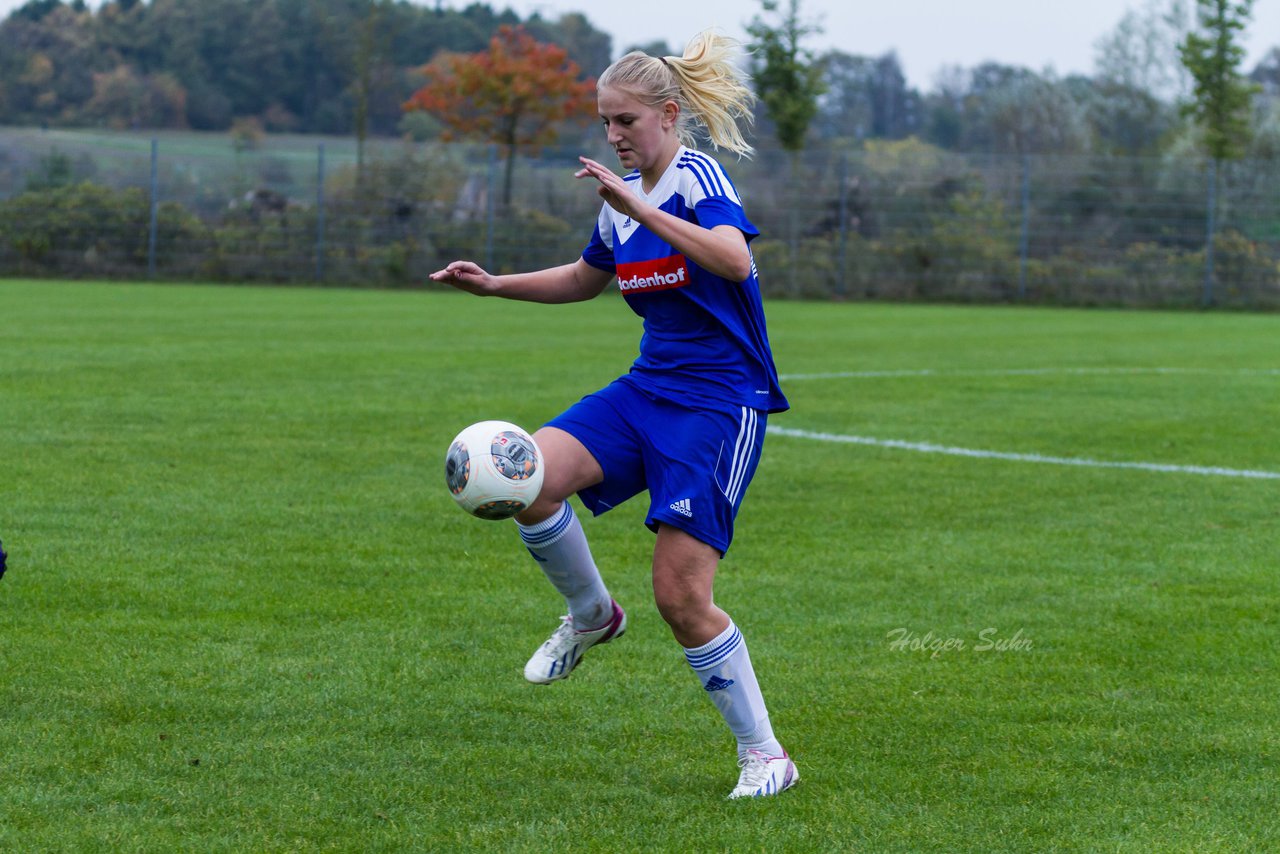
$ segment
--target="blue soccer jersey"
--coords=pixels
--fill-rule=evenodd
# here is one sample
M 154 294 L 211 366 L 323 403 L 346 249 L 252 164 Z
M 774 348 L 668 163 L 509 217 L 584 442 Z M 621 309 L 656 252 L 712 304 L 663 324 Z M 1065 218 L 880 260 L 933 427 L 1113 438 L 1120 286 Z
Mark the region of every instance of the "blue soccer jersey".
M 639 355 L 629 375 L 642 386 L 675 402 L 701 406 L 710 400 L 770 412 L 785 411 L 789 405 L 780 387 L 767 334 L 754 259 L 748 279 L 734 283 L 698 266 L 657 235 L 605 204 L 582 259 L 596 268 L 616 274 L 619 287 L 631 309 L 644 320 Z M 668 213 L 709 229 L 726 223 L 739 229 L 749 242 L 760 233 L 747 218 L 737 192 L 720 165 L 710 157 L 683 146 L 651 192 L 644 193 L 638 171 L 625 177 L 629 187 L 643 200 Z

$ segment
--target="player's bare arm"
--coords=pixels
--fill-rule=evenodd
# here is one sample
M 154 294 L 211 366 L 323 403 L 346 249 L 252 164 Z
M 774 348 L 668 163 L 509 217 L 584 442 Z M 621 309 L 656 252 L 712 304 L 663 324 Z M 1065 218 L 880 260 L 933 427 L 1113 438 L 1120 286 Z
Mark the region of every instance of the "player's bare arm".
M 472 261 L 456 261 L 429 276 L 434 281 L 451 285 L 467 292 L 482 296 L 496 296 L 508 299 L 553 304 L 557 304 L 588 300 L 599 295 L 612 278 L 612 274 L 598 269 L 579 259 L 572 263 L 533 272 L 496 276 L 490 274 Z
M 744 235 L 732 225 L 722 225 L 707 229 L 669 214 L 643 201 L 628 189 L 622 178 L 602 164 L 585 157 L 579 157 L 583 167 L 574 176 L 580 178 L 593 178 L 600 183 L 598 191 L 607 204 L 644 226 L 704 269 L 733 282 L 742 282 L 750 276 L 751 258 Z

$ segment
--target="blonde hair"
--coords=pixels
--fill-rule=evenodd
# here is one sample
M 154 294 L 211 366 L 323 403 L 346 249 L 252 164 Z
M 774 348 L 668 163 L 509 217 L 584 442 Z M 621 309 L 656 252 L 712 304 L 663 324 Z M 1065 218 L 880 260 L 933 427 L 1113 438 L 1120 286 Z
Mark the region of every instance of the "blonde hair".
M 670 100 L 681 106 L 676 131 L 681 144 L 694 148 L 696 124 L 704 127 L 713 146 L 729 150 L 741 156 L 750 156 L 754 150 L 746 141 L 738 125 L 738 118 L 750 124 L 754 118 L 752 108 L 757 98 L 748 84 L 746 75 L 734 62 L 740 45 L 736 40 L 705 30 L 689 42 L 683 56 L 653 57 L 638 51 L 628 53 L 608 67 L 597 80 L 597 89 L 615 88 L 624 90 L 648 106 L 656 107 Z

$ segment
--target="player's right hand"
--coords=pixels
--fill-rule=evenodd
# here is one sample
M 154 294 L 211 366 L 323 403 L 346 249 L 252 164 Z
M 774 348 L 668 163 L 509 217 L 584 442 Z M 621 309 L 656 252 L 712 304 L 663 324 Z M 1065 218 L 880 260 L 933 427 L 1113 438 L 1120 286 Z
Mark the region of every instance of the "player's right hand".
M 478 265 L 469 261 L 454 261 L 442 270 L 432 273 L 429 278 L 434 281 L 450 285 L 471 293 L 484 296 L 496 294 L 498 287 L 497 280 Z

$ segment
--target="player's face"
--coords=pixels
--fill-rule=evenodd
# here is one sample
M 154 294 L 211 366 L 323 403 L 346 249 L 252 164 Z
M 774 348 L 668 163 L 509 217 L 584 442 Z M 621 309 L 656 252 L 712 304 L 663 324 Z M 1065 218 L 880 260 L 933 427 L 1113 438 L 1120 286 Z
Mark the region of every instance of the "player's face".
M 678 109 L 672 101 L 657 107 L 648 106 L 626 91 L 615 88 L 605 88 L 598 91 L 598 109 L 605 128 L 607 141 L 615 151 L 622 166 L 629 169 L 637 169 L 643 174 L 661 173 L 669 163 L 679 145 L 674 129 Z

